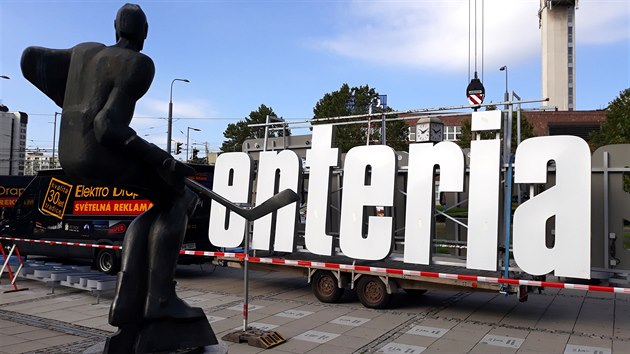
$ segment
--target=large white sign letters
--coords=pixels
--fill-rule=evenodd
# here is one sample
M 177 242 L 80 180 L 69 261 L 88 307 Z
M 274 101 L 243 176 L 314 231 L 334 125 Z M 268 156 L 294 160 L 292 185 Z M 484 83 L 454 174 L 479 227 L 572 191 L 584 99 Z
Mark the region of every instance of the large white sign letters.
M 362 146 L 351 149 L 345 159 L 338 248 L 348 257 L 366 260 L 382 260 L 392 251 L 394 217 L 404 217 L 404 263 L 430 264 L 436 168 L 440 171 L 439 192 L 460 192 L 464 190 L 464 157 L 461 149 L 451 141 L 434 144 L 430 143 L 410 144 L 407 186 L 396 186 L 397 160 L 394 151 L 386 146 Z M 550 136 L 528 139 L 520 144 L 515 155 L 515 184 L 543 184 L 547 182 L 548 164 L 555 163 L 556 175 L 555 185 L 541 194 L 534 196 L 517 208 L 514 216 L 513 235 L 514 258 L 520 268 L 527 273 L 538 275 L 554 272 L 557 276 L 590 278 L 591 157 L 588 145 L 581 138 L 565 136 Z M 472 141 L 470 163 L 467 269 L 496 270 L 499 234 L 500 140 L 496 139 Z M 330 125 L 313 126 L 312 147 L 306 154 L 306 165 L 309 169 L 307 216 L 305 228 L 305 245 L 309 252 L 329 257 L 334 251 L 333 235 L 327 234 L 331 170 L 341 164 L 339 149 L 332 147 L 334 127 Z M 279 190 L 290 188 L 298 192 L 302 178 L 301 161 L 294 152 L 286 150 L 281 152 L 262 152 L 259 160 L 256 204 L 261 203 Z M 244 153 L 227 153 L 219 156 L 215 168 L 214 191 L 235 202 L 247 202 L 251 194 L 252 166 L 250 157 Z M 292 252 L 295 248 L 297 202 L 279 210 L 274 217 L 269 215 L 255 222 L 252 243 L 253 249 Z M 217 247 L 237 247 L 242 243 L 245 229 L 245 221 L 213 201 L 211 211 L 209 233 L 210 241 Z M 380 217 L 364 214 L 367 207 L 378 207 L 393 210 L 395 191 L 406 187 L 406 212 L 396 216 L 396 211 Z M 500 118 L 485 113 L 472 116 L 474 130 L 496 130 L 500 128 Z M 545 241 L 547 220 L 555 217 L 555 244 L 549 248 Z M 363 229 L 366 216 L 367 230 Z

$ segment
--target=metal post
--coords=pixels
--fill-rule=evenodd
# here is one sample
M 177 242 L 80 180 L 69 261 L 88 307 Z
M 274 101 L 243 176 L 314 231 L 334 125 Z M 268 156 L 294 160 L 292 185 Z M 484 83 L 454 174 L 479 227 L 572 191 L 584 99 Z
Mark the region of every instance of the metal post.
M 166 151 L 170 154 L 172 153 L 171 149 L 172 131 L 172 115 L 173 105 L 172 101 L 169 101 L 168 117 L 167 119 L 168 123 L 167 128 L 167 140 Z M 172 94 L 172 84 L 171 86 L 171 96 Z
M 266 115 L 266 119 L 264 132 L 263 147 L 263 152 L 266 151 L 267 151 L 267 146 L 269 131 L 270 116 L 268 115 Z
M 506 104 L 509 108 L 506 114 L 503 139 L 504 141 L 504 148 L 503 159 L 505 167 L 504 210 L 505 253 L 504 266 L 504 277 L 509 278 L 509 253 L 511 229 L 511 209 L 512 177 L 512 156 L 511 152 L 512 126 L 512 104 Z M 506 102 L 511 100 L 509 96 L 508 99 Z
M 15 119 L 11 119 L 11 129 L 10 140 L 9 161 L 9 175 L 13 175 L 13 165 L 14 151 L 13 153 L 14 147 L 14 135 L 15 123 Z
M 61 113 L 55 112 L 54 113 L 54 123 L 53 138 L 52 157 L 52 168 L 56 168 L 55 152 L 56 144 L 56 129 L 57 115 L 61 115 Z
M 387 144 L 386 135 L 386 121 L 384 113 L 381 117 L 382 122 L 381 141 L 382 145 L 386 145 Z
M 603 172 L 604 192 L 603 190 L 604 202 L 603 210 L 604 216 L 604 263 L 605 261 L 604 269 L 610 269 L 610 250 L 609 227 L 609 154 L 606 150 L 603 153 Z
M 172 123 L 173 115 L 172 117 L 173 107 L 172 97 L 173 89 L 173 85 L 175 81 L 180 81 L 188 83 L 191 82 L 187 79 L 183 79 L 177 78 L 172 80 L 170 87 L 169 106 L 168 119 L 167 140 L 166 151 L 170 154 L 172 153 L 171 149 L 172 131 Z
M 189 152 L 189 144 L 190 146 L 189 140 L 189 136 L 190 130 L 199 131 L 200 131 L 200 129 L 192 127 L 187 127 L 187 138 L 186 155 L 186 161 L 190 161 Z
M 250 221 L 246 221 L 246 226 L 244 248 L 244 255 L 245 253 L 244 262 L 244 293 L 243 316 L 243 331 L 246 332 L 248 325 L 248 303 L 249 305 L 248 296 L 248 267 L 249 247 L 250 225 L 251 227 Z

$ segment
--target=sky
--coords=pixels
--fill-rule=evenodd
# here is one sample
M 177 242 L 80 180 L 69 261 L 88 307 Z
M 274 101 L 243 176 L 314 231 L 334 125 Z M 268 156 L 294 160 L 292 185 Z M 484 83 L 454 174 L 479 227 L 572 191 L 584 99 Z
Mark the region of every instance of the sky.
M 190 131 L 191 149 L 218 151 L 224 139 L 223 133 L 227 125 L 243 119 L 264 104 L 289 121 L 312 118 L 314 105 L 326 93 L 338 90 L 345 82 L 351 86 L 368 85 L 387 97 L 389 106 L 398 111 L 434 107 L 467 105 L 466 88 L 475 67 L 486 89 L 485 103 L 503 101 L 506 73 L 499 67 L 508 65 L 508 87 L 524 99 L 541 99 L 541 37 L 538 18 L 539 0 L 355 0 L 179 0 L 137 1 L 147 15 L 150 30 L 142 52 L 152 58 L 156 71 L 152 86 L 137 104 L 132 126 L 140 136 L 162 147 L 166 146 L 168 105 L 172 79 L 189 79 L 190 83 L 176 81 L 173 85 L 173 140 L 185 143 Z M 123 1 L 95 0 L 0 0 L 0 74 L 11 78 L 0 80 L 0 101 L 12 110 L 28 113 L 27 148 L 51 151 L 53 144 L 54 113 L 62 110 L 22 77 L 19 65 L 22 50 L 33 45 L 54 48 L 70 48 L 81 42 L 98 42 L 110 45 L 115 43 L 114 18 Z M 580 0 L 576 12 L 576 105 L 579 110 L 603 109 L 623 90 L 630 87 L 630 0 Z M 475 41 L 475 16 L 471 16 L 477 3 L 477 41 Z

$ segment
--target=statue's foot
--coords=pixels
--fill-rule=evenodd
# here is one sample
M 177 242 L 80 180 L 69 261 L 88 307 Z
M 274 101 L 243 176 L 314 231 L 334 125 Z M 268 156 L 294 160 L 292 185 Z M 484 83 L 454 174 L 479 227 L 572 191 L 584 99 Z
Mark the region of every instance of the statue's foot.
M 106 339 L 105 347 L 103 353 L 106 354 L 131 353 L 133 350 L 134 344 L 139 333 L 139 328 L 137 324 L 127 324 L 120 327 L 117 332 L 112 335 Z
M 146 320 L 172 319 L 179 320 L 190 320 L 198 318 L 205 318 L 205 314 L 201 308 L 189 306 L 186 302 L 182 300 L 174 294 L 167 298 L 162 298 L 151 295 L 148 295 L 145 307 L 145 312 L 144 316 Z
M 138 279 L 136 279 L 128 272 L 121 271 L 118 275 L 117 284 L 117 290 L 111 306 L 108 319 L 111 326 L 119 327 L 131 323 L 136 323 L 141 321 L 142 311 L 142 304 L 141 300 L 143 296 L 140 296 L 138 289 L 139 289 Z

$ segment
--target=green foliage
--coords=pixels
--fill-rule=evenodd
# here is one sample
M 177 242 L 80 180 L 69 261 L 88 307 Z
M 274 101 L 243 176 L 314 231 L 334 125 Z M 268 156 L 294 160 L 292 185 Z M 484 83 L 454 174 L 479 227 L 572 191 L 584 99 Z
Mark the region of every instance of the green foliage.
M 367 85 L 351 88 L 348 84 L 344 83 L 339 90 L 327 93 L 318 101 L 313 109 L 314 118 L 323 118 L 342 117 L 352 115 L 367 114 L 369 111 L 369 106 L 373 99 L 377 98 L 379 95 L 377 91 Z M 350 124 L 337 126 L 336 137 L 335 135 L 336 146 L 345 152 L 356 146 L 365 145 L 367 141 L 368 127 L 366 123 L 361 124 Z M 406 150 L 408 145 L 407 136 L 408 129 L 406 125 L 403 121 L 387 122 L 387 144 L 397 150 Z M 370 125 L 370 141 L 376 143 L 380 140 L 381 128 L 381 119 L 378 117 L 374 117 Z M 332 123 L 332 121 L 313 122 L 313 124 L 325 124 Z M 335 122 L 341 122 L 352 121 L 352 119 L 342 119 Z M 373 113 L 379 112 L 379 108 L 374 108 Z M 388 107 L 386 111 L 391 113 L 392 109 Z M 390 119 L 394 116 L 388 116 Z
M 472 140 L 471 123 L 471 119 L 467 119 L 462 122 L 462 128 L 460 138 L 457 143 L 463 148 L 470 148 L 470 141 Z M 527 119 L 525 114 L 521 112 L 521 141 L 535 136 L 533 132 L 533 127 Z M 517 142 L 517 112 L 513 112 L 512 137 L 512 142 L 511 144 L 513 153 L 515 151 Z M 481 135 L 482 139 L 493 139 L 495 136 L 495 132 L 482 132 Z M 501 132 L 501 137 L 504 135 Z
M 229 123 L 223 134 L 226 139 L 223 143 L 221 149 L 222 152 L 238 152 L 242 151 L 242 145 L 245 140 L 253 138 L 263 138 L 265 129 L 264 127 L 255 127 L 251 128 L 247 125 L 253 124 L 266 123 L 266 116 L 276 116 L 272 108 L 261 104 L 258 110 L 250 112 L 249 116 L 235 123 Z M 274 137 L 283 136 L 283 131 L 271 131 L 270 129 L 268 137 Z M 290 131 L 286 130 L 286 135 L 290 135 Z
M 609 103 L 606 122 L 602 123 L 600 130 L 590 133 L 590 139 L 591 149 L 594 150 L 602 146 L 614 144 L 625 144 L 630 143 L 630 87 L 620 92 L 619 96 Z
M 602 124 L 599 131 L 592 132 L 590 135 L 590 146 L 593 151 L 602 146 L 616 144 L 630 144 L 630 87 L 620 92 L 619 96 L 609 103 L 606 122 Z M 624 174 L 624 190 L 630 193 L 630 175 Z

